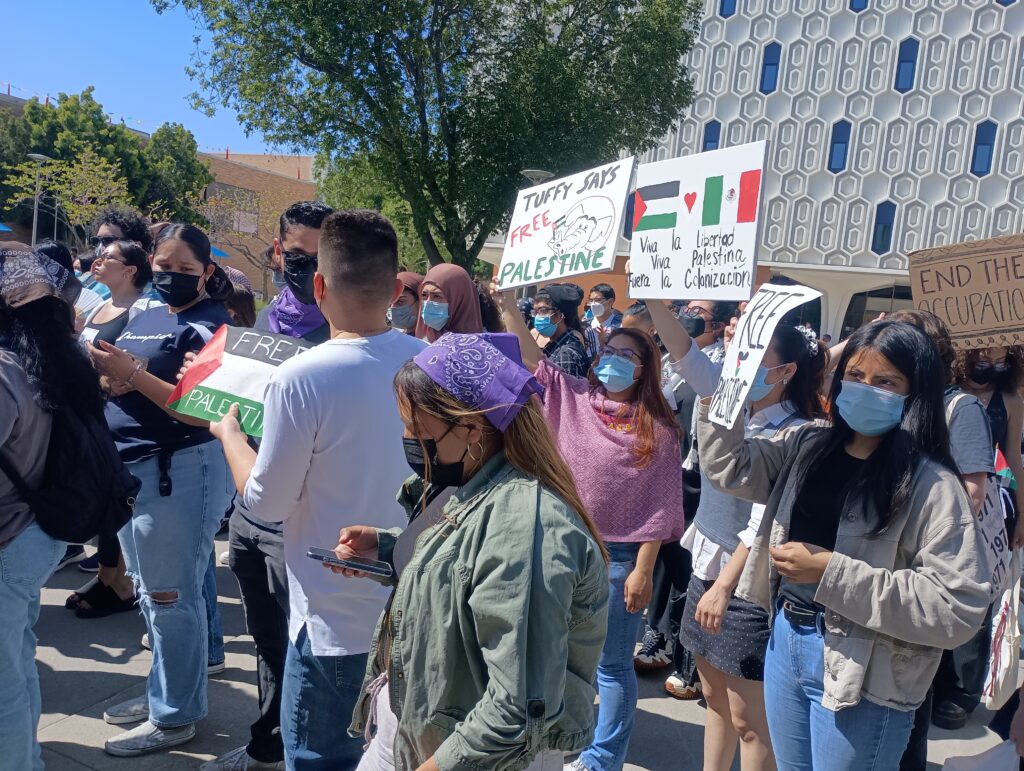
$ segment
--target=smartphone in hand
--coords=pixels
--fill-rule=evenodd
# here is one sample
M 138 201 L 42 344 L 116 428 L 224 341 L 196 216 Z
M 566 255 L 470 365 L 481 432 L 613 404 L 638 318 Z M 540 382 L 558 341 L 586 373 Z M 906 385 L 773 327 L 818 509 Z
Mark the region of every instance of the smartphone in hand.
M 387 562 L 358 557 L 354 557 L 342 559 L 332 550 L 313 547 L 309 547 L 307 551 L 307 557 L 329 565 L 348 569 L 386 578 L 391 577 L 393 573 L 392 566 Z

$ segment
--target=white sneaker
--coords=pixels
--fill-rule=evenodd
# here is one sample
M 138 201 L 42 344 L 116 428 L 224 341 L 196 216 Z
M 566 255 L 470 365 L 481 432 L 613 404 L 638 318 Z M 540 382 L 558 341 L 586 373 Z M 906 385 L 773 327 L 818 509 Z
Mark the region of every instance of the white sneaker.
M 166 729 L 159 728 L 148 721 L 140 726 L 107 740 L 105 744 L 105 750 L 108 754 L 119 757 L 129 757 L 138 756 L 187 743 L 195 737 L 196 731 L 194 723 L 179 727 Z
M 589 771 L 589 769 L 583 764 L 581 760 L 578 759 L 574 761 L 563 765 L 563 771 Z
M 152 650 L 150 639 L 148 632 L 143 634 L 140 641 L 141 647 L 147 650 Z
M 208 676 L 213 676 L 224 672 L 226 668 L 226 664 L 225 660 L 220 662 L 211 664 L 208 664 L 207 672 Z
M 229 551 L 219 553 L 217 562 L 221 566 L 229 566 Z
M 679 673 L 674 673 L 665 680 L 664 689 L 667 693 L 675 698 L 682 700 L 699 700 L 702 696 L 702 685 L 699 679 L 694 683 L 686 682 Z
M 148 719 L 149 714 L 148 695 L 143 696 L 120 703 L 104 711 L 103 718 L 106 723 L 113 725 L 120 725 L 133 723 Z
M 248 755 L 247 748 L 243 746 L 238 748 L 200 766 L 200 771 L 283 771 L 285 767 L 284 762 L 269 763 L 256 760 Z

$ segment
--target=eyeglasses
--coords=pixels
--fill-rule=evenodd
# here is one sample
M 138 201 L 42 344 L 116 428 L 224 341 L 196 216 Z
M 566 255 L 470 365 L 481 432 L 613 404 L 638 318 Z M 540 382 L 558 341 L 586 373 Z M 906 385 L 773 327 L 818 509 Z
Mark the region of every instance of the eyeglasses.
M 118 259 L 110 255 L 106 254 L 100 254 L 95 257 L 93 261 L 93 265 L 100 264 L 109 261 L 115 262 L 124 265 L 128 264 L 123 260 Z
M 533 318 L 546 318 L 551 319 L 558 313 L 555 309 L 551 308 L 542 308 L 533 311 Z
M 89 244 L 94 248 L 105 248 L 111 244 L 124 239 L 114 236 L 94 236 L 89 239 Z
M 617 349 L 611 346 L 607 345 L 602 348 L 601 353 L 602 356 L 618 356 L 629 360 L 636 364 L 642 364 L 642 359 L 640 355 L 630 349 Z

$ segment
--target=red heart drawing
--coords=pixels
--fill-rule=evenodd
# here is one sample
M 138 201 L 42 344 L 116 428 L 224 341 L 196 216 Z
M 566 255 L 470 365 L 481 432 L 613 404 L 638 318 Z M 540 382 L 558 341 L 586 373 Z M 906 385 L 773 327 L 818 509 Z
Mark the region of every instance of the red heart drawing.
M 688 212 L 692 212 L 692 209 L 697 199 L 697 192 L 690 192 L 684 195 L 684 201 L 688 210 Z

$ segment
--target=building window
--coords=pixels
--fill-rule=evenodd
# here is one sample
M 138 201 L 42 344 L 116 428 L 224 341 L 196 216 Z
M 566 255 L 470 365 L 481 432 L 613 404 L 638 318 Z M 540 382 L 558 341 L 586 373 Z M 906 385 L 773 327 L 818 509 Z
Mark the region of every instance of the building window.
M 913 88 L 916 70 L 916 64 L 920 42 L 913 38 L 908 38 L 900 43 L 896 71 L 894 89 L 901 93 L 906 93 Z
M 879 254 L 887 253 L 891 248 L 893 230 L 896 206 L 893 202 L 885 201 L 877 205 L 876 210 L 875 222 L 872 237 L 871 248 L 874 253 Z
M 971 173 L 980 177 L 986 175 L 991 172 L 996 134 L 996 123 L 987 120 L 977 125 L 971 164 Z
M 997 4 L 998 4 L 1005 7 L 1010 5 L 1017 1 L 1015 0 L 996 0 Z
M 852 295 L 845 315 L 840 333 L 840 338 L 845 339 L 862 326 L 874 320 L 882 313 L 890 314 L 898 311 L 913 309 L 913 304 L 911 290 L 909 286 L 899 284 Z
M 845 169 L 847 161 L 851 129 L 851 124 L 844 119 L 835 123 L 833 127 L 827 167 L 830 172 L 837 173 Z
M 774 42 L 767 45 L 764 50 L 760 87 L 760 91 L 765 94 L 773 93 L 777 87 L 781 54 L 781 44 Z
M 721 0 L 720 5 L 720 16 L 727 18 L 735 14 L 736 10 L 736 0 Z
M 868 0 L 850 0 L 850 9 L 855 12 L 860 12 L 866 10 L 868 6 Z
M 705 124 L 702 150 L 706 151 L 719 149 L 721 126 L 720 122 L 716 120 L 712 120 Z

